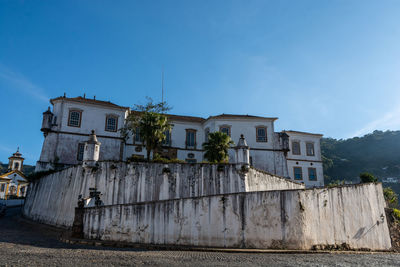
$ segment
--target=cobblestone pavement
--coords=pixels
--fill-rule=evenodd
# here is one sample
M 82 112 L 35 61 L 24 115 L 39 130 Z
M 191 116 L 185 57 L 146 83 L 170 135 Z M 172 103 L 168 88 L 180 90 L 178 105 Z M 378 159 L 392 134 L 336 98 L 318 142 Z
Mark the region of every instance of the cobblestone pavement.
M 281 254 L 247 253 L 199 252 L 193 251 L 163 251 L 96 247 L 66 244 L 58 240 L 62 232 L 58 229 L 31 222 L 21 219 L 20 208 L 12 208 L 7 211 L 7 215 L 0 219 L 0 266 L 130 266 L 134 265 L 167 266 L 379 266 L 400 266 L 400 254 Z

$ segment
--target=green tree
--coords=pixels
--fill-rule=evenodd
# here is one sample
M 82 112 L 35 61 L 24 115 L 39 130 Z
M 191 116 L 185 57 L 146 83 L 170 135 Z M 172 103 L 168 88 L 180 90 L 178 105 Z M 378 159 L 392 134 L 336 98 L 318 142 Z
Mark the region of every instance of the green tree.
M 204 142 L 202 146 L 205 151 L 204 157 L 211 163 L 218 163 L 227 162 L 228 160 L 228 150 L 234 143 L 228 135 L 224 133 L 220 132 L 212 132 L 214 133 L 209 133 L 208 138 L 208 142 Z
M 397 207 L 398 205 L 398 197 L 396 193 L 390 187 L 387 187 L 383 188 L 383 191 L 385 199 L 388 205 L 388 207 L 393 208 Z
M 376 182 L 379 180 L 376 178 L 371 174 L 367 172 L 362 172 L 364 173 L 361 173 L 359 177 L 360 177 L 360 182 L 363 183 L 369 183 Z
M 122 135 L 126 140 L 128 133 L 132 133 L 134 135 L 139 135 L 144 147 L 146 148 L 147 160 L 150 161 L 150 155 L 152 151 L 155 156 L 156 151 L 161 145 L 162 141 L 166 139 L 165 132 L 170 131 L 172 127 L 167 118 L 163 113 L 170 109 L 165 102 L 153 103 L 153 100 L 151 98 L 147 98 L 147 104 L 143 105 L 135 105 L 132 112 L 128 115 L 126 125 L 121 131 Z

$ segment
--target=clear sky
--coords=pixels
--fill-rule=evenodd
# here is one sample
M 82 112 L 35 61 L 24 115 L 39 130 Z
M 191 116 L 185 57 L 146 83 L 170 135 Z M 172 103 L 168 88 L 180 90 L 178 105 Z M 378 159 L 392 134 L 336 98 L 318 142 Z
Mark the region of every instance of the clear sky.
M 145 95 L 161 101 L 161 72 L 164 65 L 166 99 L 173 108 L 171 113 L 206 117 L 222 113 L 245 114 L 280 117 L 276 124 L 276 130 L 288 129 L 321 133 L 328 137 L 345 138 L 362 135 L 377 129 L 400 130 L 400 0 L 366 1 L 291 0 L 197 1 L 184 0 L 112 1 L 89 0 L 81 1 L 34 1 L 0 0 L 0 109 L 3 121 L 0 131 L 0 161 L 6 163 L 9 155 L 19 146 L 28 164 L 33 164 L 39 158 L 43 137 L 40 131 L 42 115 L 49 105 L 49 99 L 66 94 L 72 97 L 83 95 L 111 101 L 124 106 L 145 102 Z

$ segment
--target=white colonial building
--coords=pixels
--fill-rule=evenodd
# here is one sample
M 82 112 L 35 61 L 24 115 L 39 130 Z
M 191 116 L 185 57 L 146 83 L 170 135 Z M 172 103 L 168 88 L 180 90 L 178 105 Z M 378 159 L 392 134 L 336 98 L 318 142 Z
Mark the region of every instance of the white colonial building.
M 206 118 L 188 116 L 168 115 L 169 119 L 173 125 L 171 132 L 166 133 L 167 139 L 163 145 L 163 156 L 170 158 L 177 158 L 192 163 L 204 161 L 202 143 L 207 140 L 208 133 L 217 131 L 226 132 L 236 144 L 243 135 L 250 150 L 249 154 L 250 164 L 256 168 L 278 175 L 302 182 L 309 186 L 324 186 L 320 146 L 320 139 L 323 135 L 292 131 L 275 132 L 274 123 L 278 118 L 243 115 L 223 114 Z M 118 130 L 124 126 L 125 120 L 131 111 L 128 107 L 124 107 L 108 102 L 83 97 L 67 98 L 66 95 L 49 100 L 54 107 L 43 113 L 42 129 L 45 138 L 40 158 L 36 166 L 36 172 L 59 166 L 82 164 L 86 142 L 93 129 L 101 146 L 98 160 L 108 160 L 123 161 L 134 155 L 142 157 L 146 154 L 139 134 L 124 140 Z M 229 162 L 237 162 L 234 147 L 229 152 Z

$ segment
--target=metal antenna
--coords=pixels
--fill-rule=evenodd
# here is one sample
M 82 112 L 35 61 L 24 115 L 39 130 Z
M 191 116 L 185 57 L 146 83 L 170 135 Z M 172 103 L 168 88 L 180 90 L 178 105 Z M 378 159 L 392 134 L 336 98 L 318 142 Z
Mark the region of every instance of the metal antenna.
M 162 66 L 162 103 L 164 103 L 164 66 Z

